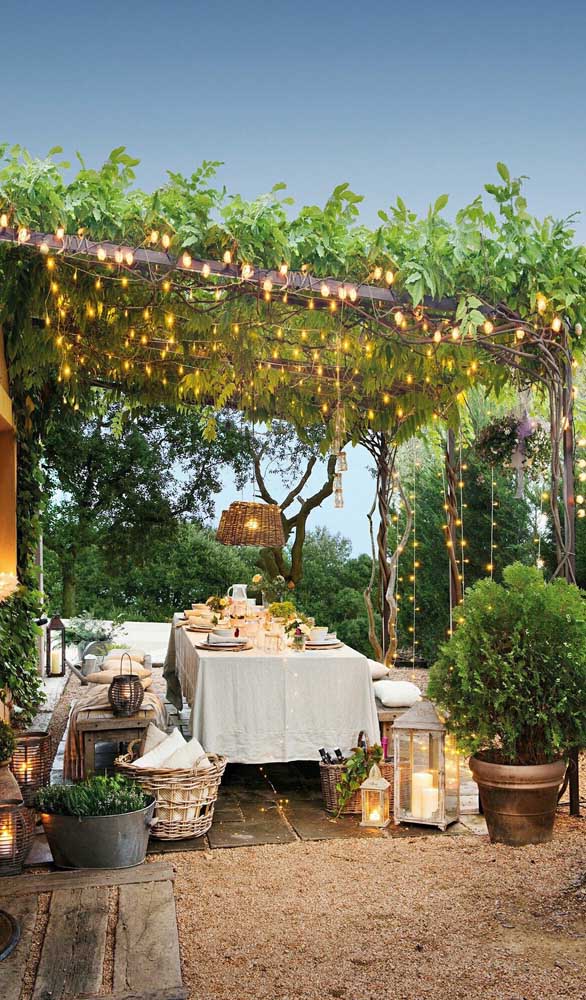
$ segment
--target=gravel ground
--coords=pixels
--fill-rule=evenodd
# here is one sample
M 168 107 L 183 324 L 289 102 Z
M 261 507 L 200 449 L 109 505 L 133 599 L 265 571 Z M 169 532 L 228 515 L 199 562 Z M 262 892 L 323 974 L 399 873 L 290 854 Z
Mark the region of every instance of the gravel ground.
M 402 840 L 357 840 L 318 842 L 172 855 L 178 871 L 175 886 L 185 980 L 193 1000 L 320 1000 L 331 997 L 347 1000 L 418 1000 L 422 998 L 504 1000 L 586 998 L 586 821 L 559 817 L 555 840 L 549 845 L 519 849 L 491 846 L 485 837 L 439 837 Z

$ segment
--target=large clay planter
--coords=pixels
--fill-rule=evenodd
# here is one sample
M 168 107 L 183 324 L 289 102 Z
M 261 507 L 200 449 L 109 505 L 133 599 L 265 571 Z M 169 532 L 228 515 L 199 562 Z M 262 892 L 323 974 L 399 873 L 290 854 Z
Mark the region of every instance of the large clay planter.
M 506 765 L 490 763 L 473 756 L 469 762 L 474 779 L 478 783 L 481 800 L 491 842 L 517 846 L 549 842 L 552 838 L 558 792 L 564 777 L 566 765 L 563 761 L 540 765 Z

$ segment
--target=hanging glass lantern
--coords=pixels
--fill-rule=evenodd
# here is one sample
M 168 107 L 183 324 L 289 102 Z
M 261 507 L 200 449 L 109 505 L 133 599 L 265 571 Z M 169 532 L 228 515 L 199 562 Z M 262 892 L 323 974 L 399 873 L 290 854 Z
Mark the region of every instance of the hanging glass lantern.
M 383 776 L 377 764 L 373 764 L 368 777 L 361 785 L 361 795 L 362 817 L 360 826 L 381 829 L 387 827 L 390 821 L 389 810 L 389 798 L 388 791 L 390 784 Z
M 58 615 L 54 615 L 49 622 L 46 631 L 46 672 L 47 676 L 64 676 L 66 671 L 66 647 L 65 626 Z
M 21 734 L 16 734 L 16 746 L 10 762 L 10 768 L 20 788 L 25 805 L 29 808 L 33 808 L 33 802 L 36 791 L 49 783 L 52 758 L 51 738 L 47 732 L 32 731 Z
M 120 660 L 120 674 L 113 677 L 108 690 L 108 698 L 114 715 L 126 717 L 134 715 L 141 707 L 144 697 L 144 689 L 140 679 L 133 671 L 132 660 L 128 653 L 123 653 Z M 123 666 L 124 656 L 128 659 L 130 669 L 128 673 L 123 673 Z
M 342 473 L 348 471 L 348 463 L 346 453 L 344 450 L 339 450 L 337 454 L 336 469 L 336 473 Z
M 460 801 L 459 755 L 452 740 L 447 735 L 445 726 L 431 701 L 423 699 L 393 722 L 395 773 L 394 816 L 397 823 L 406 822 L 437 826 L 442 830 L 459 819 Z
M 337 509 L 342 509 L 344 506 L 343 488 L 339 488 L 334 490 L 334 507 Z

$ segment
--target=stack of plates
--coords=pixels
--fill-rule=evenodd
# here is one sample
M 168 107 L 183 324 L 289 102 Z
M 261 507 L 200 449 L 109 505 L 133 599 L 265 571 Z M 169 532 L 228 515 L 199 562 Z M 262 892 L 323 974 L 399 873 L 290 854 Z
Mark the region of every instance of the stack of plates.
M 336 636 L 330 635 L 326 635 L 323 640 L 315 641 L 308 638 L 306 642 L 306 649 L 317 649 L 340 648 L 344 645 Z

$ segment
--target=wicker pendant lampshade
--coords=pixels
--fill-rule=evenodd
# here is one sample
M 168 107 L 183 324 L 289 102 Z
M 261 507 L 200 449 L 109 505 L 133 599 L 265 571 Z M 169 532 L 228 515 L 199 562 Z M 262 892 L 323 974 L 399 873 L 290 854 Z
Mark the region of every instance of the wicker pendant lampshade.
M 144 696 L 144 689 L 140 679 L 137 675 L 132 673 L 132 658 L 125 652 L 121 657 L 120 666 L 120 674 L 113 677 L 108 690 L 109 701 L 115 716 L 131 716 L 140 710 Z M 126 655 L 130 670 L 124 674 L 122 664 Z
M 222 512 L 216 537 L 219 542 L 228 545 L 244 545 L 279 548 L 284 546 L 285 541 L 281 517 L 281 511 L 279 505 L 250 501 L 234 501 L 228 509 Z

